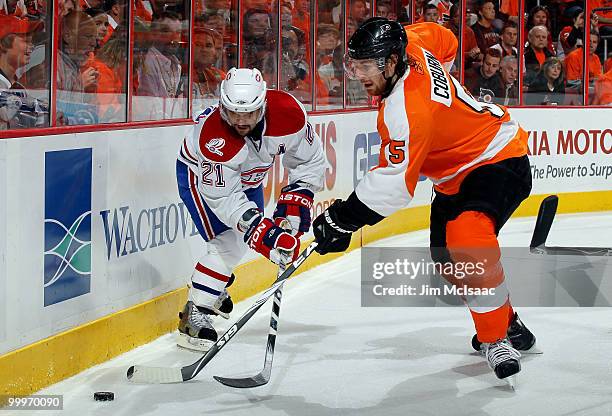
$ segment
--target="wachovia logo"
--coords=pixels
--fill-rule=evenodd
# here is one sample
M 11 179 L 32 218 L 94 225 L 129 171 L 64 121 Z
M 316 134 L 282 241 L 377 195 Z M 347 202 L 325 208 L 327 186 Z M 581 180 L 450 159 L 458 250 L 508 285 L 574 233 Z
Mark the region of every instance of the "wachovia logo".
M 52 305 L 90 292 L 91 282 L 91 202 L 92 180 L 92 148 L 45 152 L 45 204 L 44 237 L 44 306 Z
M 223 156 L 223 154 L 221 150 L 219 150 L 223 148 L 225 144 L 225 140 L 222 138 L 213 138 L 205 144 L 205 146 L 211 153 L 216 154 L 220 156 Z

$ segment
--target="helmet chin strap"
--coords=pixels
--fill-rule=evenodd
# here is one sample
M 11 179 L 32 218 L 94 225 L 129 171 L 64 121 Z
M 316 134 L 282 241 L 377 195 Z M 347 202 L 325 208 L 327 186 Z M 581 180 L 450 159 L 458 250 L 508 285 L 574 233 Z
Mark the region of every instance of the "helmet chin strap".
M 383 78 L 385 79 L 386 83 L 385 89 L 381 95 L 381 99 L 387 98 L 390 94 L 393 89 L 393 88 L 399 79 L 399 77 L 395 72 L 391 77 L 387 78 L 383 72 Z
M 393 75 L 387 79 L 385 72 L 383 70 L 383 77 L 386 81 L 385 89 L 381 95 L 381 99 L 384 99 L 388 97 L 396 84 L 400 78 L 404 75 L 406 68 L 406 64 L 402 61 L 398 61 L 395 68 Z

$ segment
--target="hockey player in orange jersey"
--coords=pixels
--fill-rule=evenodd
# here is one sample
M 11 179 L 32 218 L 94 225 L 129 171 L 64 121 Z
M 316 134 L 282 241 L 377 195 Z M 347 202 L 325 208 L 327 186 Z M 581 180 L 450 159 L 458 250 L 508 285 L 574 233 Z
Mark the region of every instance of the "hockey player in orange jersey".
M 422 23 L 403 28 L 398 22 L 376 17 L 365 22 L 350 38 L 344 67 L 349 77 L 360 80 L 369 95 L 382 97 L 376 126 L 382 139 L 379 165 L 367 173 L 346 201 L 337 200 L 313 222 L 313 229 L 320 254 L 343 251 L 349 246 L 351 234 L 366 224 L 372 225 L 408 205 L 414 193 L 419 176 L 424 175 L 433 182 L 436 195 L 431 207 L 431 252 L 434 260 L 442 263 L 468 260 L 487 261 L 484 276 L 470 276 L 461 282 L 475 288 L 495 288 L 494 295 L 467 296 L 463 299 L 469 308 L 477 332 L 472 341 L 473 348 L 482 351 L 498 378 L 509 378 L 520 371 L 520 351 L 534 350 L 535 338 L 519 319 L 512 308 L 501 265 L 497 234 L 510 216 L 531 191 L 530 165 L 527 156 L 527 134 L 502 106 L 477 102 L 448 72 L 456 55 L 457 41 L 452 32 L 434 23 Z M 454 276 L 446 275 L 447 280 L 456 284 Z

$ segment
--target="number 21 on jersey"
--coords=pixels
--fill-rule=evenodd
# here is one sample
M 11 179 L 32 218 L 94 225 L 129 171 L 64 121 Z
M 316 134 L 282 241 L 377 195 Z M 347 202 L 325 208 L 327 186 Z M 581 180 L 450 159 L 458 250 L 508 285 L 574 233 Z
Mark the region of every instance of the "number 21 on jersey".
M 204 185 L 219 187 L 224 187 L 225 183 L 223 177 L 222 164 L 217 163 L 205 162 L 207 161 L 201 163 L 202 171 L 201 180 Z M 213 178 L 210 176 L 214 174 Z

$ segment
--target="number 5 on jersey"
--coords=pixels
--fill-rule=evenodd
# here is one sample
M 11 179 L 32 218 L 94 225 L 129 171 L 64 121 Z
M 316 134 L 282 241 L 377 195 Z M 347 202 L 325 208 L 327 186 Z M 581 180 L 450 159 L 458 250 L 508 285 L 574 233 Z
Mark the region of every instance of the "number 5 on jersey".
M 391 140 L 389 147 L 389 161 L 395 164 L 402 164 L 405 160 L 405 141 L 395 140 Z
M 220 187 L 224 187 L 225 183 L 223 177 L 222 164 L 217 163 L 205 162 L 201 163 L 202 170 L 202 174 L 201 178 L 202 184 L 211 186 Z M 214 173 L 214 177 L 210 179 L 210 175 Z

